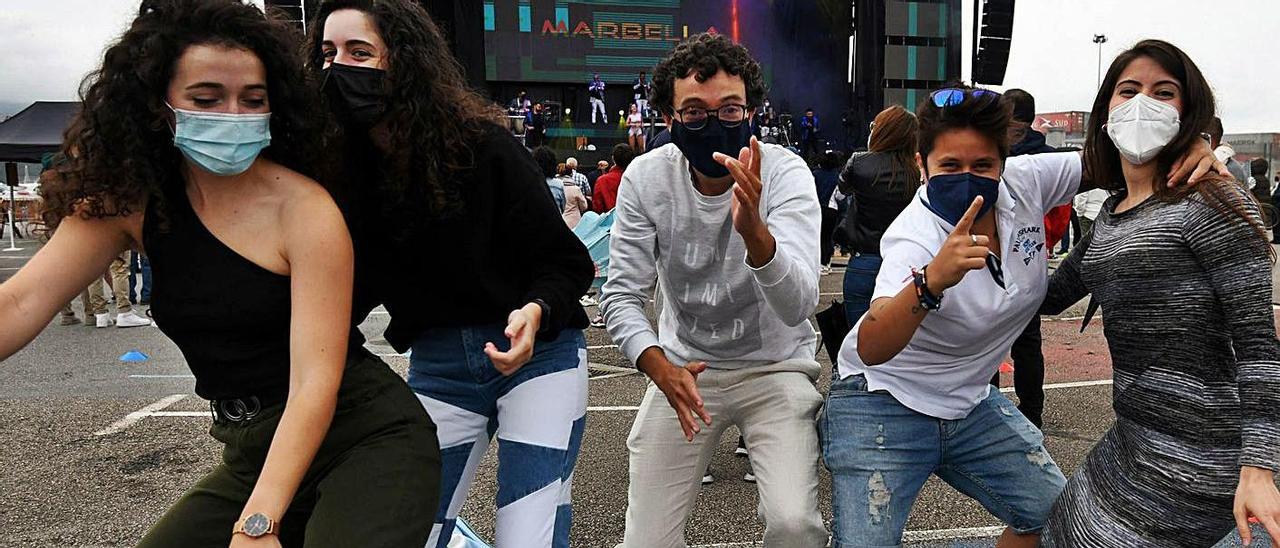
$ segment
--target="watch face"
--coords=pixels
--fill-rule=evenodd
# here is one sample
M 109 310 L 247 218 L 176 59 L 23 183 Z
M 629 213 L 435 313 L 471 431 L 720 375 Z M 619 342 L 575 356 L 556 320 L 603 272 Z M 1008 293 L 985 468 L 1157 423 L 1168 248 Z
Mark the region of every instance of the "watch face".
M 246 519 L 243 529 L 246 534 L 251 537 L 258 537 L 267 533 L 270 526 L 269 519 L 264 515 L 260 513 L 255 513 Z

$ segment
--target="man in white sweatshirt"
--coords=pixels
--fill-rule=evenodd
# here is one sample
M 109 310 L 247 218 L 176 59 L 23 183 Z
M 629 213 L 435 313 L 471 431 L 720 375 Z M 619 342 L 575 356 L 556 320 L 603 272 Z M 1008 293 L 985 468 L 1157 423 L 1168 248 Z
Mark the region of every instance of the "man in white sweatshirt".
M 622 178 L 612 232 L 610 278 L 603 288 L 602 308 L 609 332 L 624 354 L 652 379 L 628 439 L 630 480 L 624 547 L 633 548 L 685 547 L 684 529 L 704 472 L 722 432 L 731 424 L 741 429 L 758 483 L 766 547 L 807 548 L 825 547 L 828 537 L 817 506 L 819 450 L 815 419 L 822 399 L 815 385 L 819 373 L 814 332 L 808 320 L 818 301 L 820 212 L 811 172 L 798 156 L 776 145 L 762 145 L 750 138 L 750 116 L 764 98 L 763 73 L 745 49 L 722 36 L 699 35 L 678 46 L 655 70 L 652 107 L 665 115 L 673 142 L 635 159 Z M 660 289 L 662 307 L 656 332 L 644 312 L 656 280 Z

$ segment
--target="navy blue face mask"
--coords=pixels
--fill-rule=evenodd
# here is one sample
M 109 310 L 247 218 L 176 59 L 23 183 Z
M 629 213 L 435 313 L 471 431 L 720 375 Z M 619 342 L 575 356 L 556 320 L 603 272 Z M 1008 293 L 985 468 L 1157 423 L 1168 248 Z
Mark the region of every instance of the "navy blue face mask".
M 724 127 L 716 117 L 709 116 L 704 127 L 697 130 L 688 129 L 684 124 L 674 120 L 671 129 L 672 141 L 688 160 L 694 169 L 705 177 L 718 178 L 728 176 L 730 171 L 714 159 L 713 155 L 716 151 L 736 158 L 743 147 L 748 145 L 751 135 L 749 124 L 744 121 L 735 127 Z
M 926 186 L 928 201 L 925 205 L 938 216 L 953 226 L 957 225 L 976 197 L 983 196 L 983 203 L 975 219 L 983 217 L 995 204 L 999 195 L 999 181 L 971 173 L 940 174 L 929 177 Z

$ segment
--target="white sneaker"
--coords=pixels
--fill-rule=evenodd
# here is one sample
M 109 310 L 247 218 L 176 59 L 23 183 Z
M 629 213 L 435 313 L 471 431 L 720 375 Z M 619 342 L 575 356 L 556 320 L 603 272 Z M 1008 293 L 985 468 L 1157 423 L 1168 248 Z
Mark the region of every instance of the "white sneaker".
M 108 313 L 101 313 L 96 315 L 96 328 L 102 328 L 110 327 L 113 325 L 113 321 Z
M 756 483 L 756 478 L 754 474 L 749 470 L 744 476 L 743 481 L 751 483 Z
M 138 315 L 132 311 L 118 314 L 116 320 L 116 324 L 118 328 L 125 328 L 146 326 L 150 326 L 152 322 L 148 319 Z
M 739 446 L 735 449 L 735 455 L 744 457 L 748 455 L 747 449 L 745 447 Z
M 822 275 L 828 275 L 832 273 L 832 268 L 828 265 L 822 265 L 820 269 Z
M 702 485 L 707 485 L 713 483 L 715 480 L 712 474 L 708 473 L 703 476 L 701 482 Z
M 594 306 L 598 305 L 598 301 L 589 295 L 585 295 L 580 298 L 580 306 L 587 307 Z

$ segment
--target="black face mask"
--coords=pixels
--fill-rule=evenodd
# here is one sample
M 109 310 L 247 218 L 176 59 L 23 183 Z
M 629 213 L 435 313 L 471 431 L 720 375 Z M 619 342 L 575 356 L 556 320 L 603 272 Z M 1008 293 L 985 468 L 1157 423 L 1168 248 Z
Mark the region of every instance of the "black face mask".
M 357 130 L 366 131 L 380 121 L 386 109 L 386 94 L 384 86 L 385 70 L 333 63 L 324 71 L 325 75 L 321 88 L 335 116 L 346 127 Z
M 730 170 L 713 159 L 715 151 L 736 158 L 743 147 L 747 146 L 752 133 L 746 119 L 736 127 L 723 127 L 715 117 L 709 117 L 704 128 L 697 130 L 689 129 L 679 122 L 673 122 L 671 129 L 672 141 L 688 160 L 696 171 L 709 178 L 718 178 L 728 176 Z

